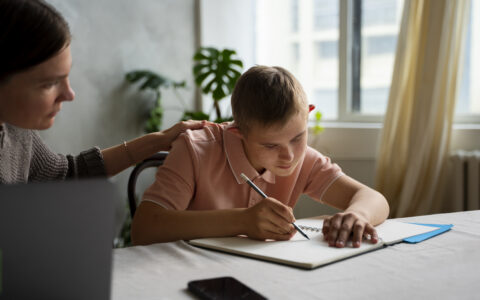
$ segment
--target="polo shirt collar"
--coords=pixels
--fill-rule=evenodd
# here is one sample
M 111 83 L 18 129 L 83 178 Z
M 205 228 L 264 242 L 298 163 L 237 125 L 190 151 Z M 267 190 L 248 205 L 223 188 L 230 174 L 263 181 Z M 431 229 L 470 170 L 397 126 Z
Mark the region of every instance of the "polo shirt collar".
M 230 124 L 223 130 L 224 150 L 225 154 L 230 167 L 236 179 L 239 184 L 245 183 L 244 179 L 241 177 L 241 173 L 243 173 L 253 181 L 258 177 L 260 177 L 267 182 L 271 184 L 275 184 L 275 175 L 268 170 L 265 170 L 261 176 L 250 163 L 245 153 L 243 146 L 242 140 L 234 134 L 228 130 L 230 128 L 234 126 Z

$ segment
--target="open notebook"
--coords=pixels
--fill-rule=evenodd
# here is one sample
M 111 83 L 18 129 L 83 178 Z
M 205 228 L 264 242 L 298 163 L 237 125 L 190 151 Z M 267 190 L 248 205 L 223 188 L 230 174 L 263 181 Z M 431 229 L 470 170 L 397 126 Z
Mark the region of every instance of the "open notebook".
M 382 224 L 376 227 L 380 241 L 376 244 L 372 244 L 368 242 L 363 242 L 360 248 L 353 248 L 349 243 L 347 247 L 341 248 L 329 247 L 327 243 L 323 240 L 323 236 L 321 230 L 323 223 L 323 218 L 308 218 L 306 219 L 298 219 L 295 223 L 301 227 L 307 234 L 311 240 L 306 239 L 297 232 L 295 236 L 289 241 L 258 241 L 243 237 L 209 238 L 190 240 L 190 244 L 197 246 L 275 262 L 290 265 L 307 269 L 311 269 L 377 249 L 382 247 L 400 242 L 406 238 L 433 231 L 437 229 L 433 227 L 400 222 L 392 220 L 387 220 Z

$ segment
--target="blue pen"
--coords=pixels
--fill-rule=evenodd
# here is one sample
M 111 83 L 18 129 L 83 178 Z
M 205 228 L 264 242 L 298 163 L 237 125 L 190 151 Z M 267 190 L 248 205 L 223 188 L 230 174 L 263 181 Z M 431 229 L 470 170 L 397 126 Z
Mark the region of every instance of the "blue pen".
M 241 173 L 241 177 L 258 193 L 264 198 L 267 198 L 267 195 L 259 188 L 243 173 Z M 301 234 L 306 238 L 309 240 L 310 240 L 308 236 L 294 223 L 292 223 L 292 224 L 300 234 Z

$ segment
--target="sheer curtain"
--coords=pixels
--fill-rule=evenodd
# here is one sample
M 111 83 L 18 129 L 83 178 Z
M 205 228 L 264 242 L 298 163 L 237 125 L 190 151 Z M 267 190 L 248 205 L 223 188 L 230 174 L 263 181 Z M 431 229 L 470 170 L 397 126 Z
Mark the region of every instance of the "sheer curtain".
M 469 0 L 406 0 L 402 20 L 389 99 L 378 155 L 376 179 L 376 188 L 386 196 L 391 206 L 391 217 L 399 217 L 431 213 L 437 211 L 441 205 L 438 191 L 440 187 L 448 153 L 453 120 L 456 92 L 459 85 L 457 78 L 460 73 L 463 50 L 463 42 L 468 20 Z

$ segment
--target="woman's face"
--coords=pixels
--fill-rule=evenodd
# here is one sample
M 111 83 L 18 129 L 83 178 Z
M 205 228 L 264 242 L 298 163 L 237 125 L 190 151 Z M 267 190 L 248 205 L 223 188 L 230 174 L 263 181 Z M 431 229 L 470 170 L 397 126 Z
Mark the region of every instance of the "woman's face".
M 56 115 L 60 110 L 63 101 L 70 101 L 74 99 L 75 95 L 74 91 L 71 89 L 68 77 L 72 63 L 70 48 L 68 45 L 55 56 L 23 72 L 15 74 L 5 82 L 0 84 L 0 124 L 4 122 L 21 128 L 42 130 L 52 126 Z

